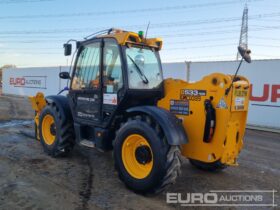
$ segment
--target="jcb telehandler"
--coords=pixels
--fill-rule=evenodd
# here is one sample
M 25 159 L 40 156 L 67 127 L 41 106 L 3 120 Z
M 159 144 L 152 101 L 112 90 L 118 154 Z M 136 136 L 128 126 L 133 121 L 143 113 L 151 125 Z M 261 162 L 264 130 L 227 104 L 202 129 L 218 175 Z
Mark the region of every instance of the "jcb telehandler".
M 208 170 L 220 170 L 232 165 L 237 165 L 237 158 L 242 148 L 248 108 L 249 82 L 245 77 L 237 75 L 228 75 L 217 73 L 206 76 L 198 82 L 186 82 L 182 80 L 168 79 L 163 79 L 161 63 L 159 53 L 162 47 L 162 40 L 158 38 L 145 38 L 142 32 L 137 33 L 114 29 L 97 34 L 82 41 L 76 41 L 76 58 L 71 72 L 61 72 L 59 76 L 64 79 L 70 79 L 67 96 L 55 95 L 45 97 L 41 92 L 30 98 L 32 106 L 36 113 L 35 120 L 35 136 L 41 143 L 46 153 L 54 157 L 67 154 L 78 144 L 103 150 L 113 150 L 115 165 L 121 179 L 127 187 L 139 193 L 154 193 L 159 192 L 175 181 L 180 173 L 181 161 L 181 156 L 189 159 L 191 164 L 201 169 Z M 247 62 L 251 61 L 249 50 L 239 47 L 239 52 Z M 72 47 L 69 40 L 64 46 L 64 52 L 66 56 L 71 55 Z

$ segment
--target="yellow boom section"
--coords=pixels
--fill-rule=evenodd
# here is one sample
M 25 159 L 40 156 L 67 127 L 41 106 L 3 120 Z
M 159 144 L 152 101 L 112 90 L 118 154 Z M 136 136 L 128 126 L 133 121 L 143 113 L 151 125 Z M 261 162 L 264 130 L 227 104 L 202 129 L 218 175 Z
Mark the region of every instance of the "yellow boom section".
M 164 81 L 165 97 L 158 102 L 158 106 L 173 112 L 182 122 L 189 139 L 188 144 L 182 145 L 181 150 L 183 156 L 193 159 L 209 163 L 219 160 L 223 163 L 229 165 L 236 165 L 236 159 L 243 145 L 243 138 L 245 130 L 248 107 L 249 95 L 249 82 L 246 78 L 239 76 L 239 80 L 233 83 L 233 87 L 227 96 L 224 91 L 230 86 L 233 76 L 216 73 L 205 77 L 198 82 L 190 83 L 180 80 L 168 79 Z M 212 106 L 215 110 L 215 126 L 213 136 L 209 143 L 204 141 L 204 136 L 206 119 L 205 100 L 211 101 Z
M 39 92 L 35 95 L 37 96 L 30 96 L 29 99 L 32 105 L 32 109 L 35 110 L 35 114 L 34 121 L 36 125 L 37 129 L 37 138 L 39 141 L 39 135 L 38 137 L 39 133 L 38 131 L 39 119 L 40 113 L 47 104 L 43 93 Z

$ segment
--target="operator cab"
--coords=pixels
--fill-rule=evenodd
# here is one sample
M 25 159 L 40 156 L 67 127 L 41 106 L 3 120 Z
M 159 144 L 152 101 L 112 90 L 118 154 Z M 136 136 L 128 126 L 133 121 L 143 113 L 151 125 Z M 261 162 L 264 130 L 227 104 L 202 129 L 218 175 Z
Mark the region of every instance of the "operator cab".
M 140 105 L 156 105 L 157 101 L 163 97 L 163 81 L 162 68 L 159 53 L 162 42 L 160 39 L 146 39 L 142 36 L 136 33 L 116 30 L 112 30 L 106 34 L 99 35 L 81 42 L 77 42 L 77 53 L 71 76 L 71 80 L 68 97 L 70 104 L 74 121 L 83 124 L 107 128 L 109 127 L 117 114 L 121 115 L 126 109 Z M 64 44 L 65 51 L 65 55 L 71 55 L 71 44 Z M 63 78 L 67 77 L 64 72 Z

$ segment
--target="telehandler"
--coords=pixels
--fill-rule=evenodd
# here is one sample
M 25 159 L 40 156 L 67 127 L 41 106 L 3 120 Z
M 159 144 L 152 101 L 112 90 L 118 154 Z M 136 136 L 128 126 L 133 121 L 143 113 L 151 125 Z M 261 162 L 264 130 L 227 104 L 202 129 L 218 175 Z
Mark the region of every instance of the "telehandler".
M 248 109 L 250 83 L 245 77 L 237 75 L 238 69 L 234 75 L 227 75 L 219 73 L 211 74 L 196 82 L 190 82 L 174 79 L 163 79 L 162 68 L 159 53 L 162 47 L 162 38 L 145 38 L 143 32 L 136 33 L 117 29 L 109 29 L 86 38 L 82 41 L 76 41 L 76 57 L 71 71 L 59 73 L 60 78 L 69 79 L 68 92 L 66 96 L 60 95 L 53 95 L 45 97 L 41 92 L 30 98 L 35 113 L 35 136 L 41 143 L 45 152 L 54 157 L 68 154 L 76 144 L 94 148 L 103 151 L 113 150 L 115 166 L 120 178 L 130 190 L 143 194 L 160 192 L 175 181 L 180 172 L 182 157 L 188 158 L 191 164 L 201 169 L 213 171 L 237 165 L 237 158 L 242 148 Z M 239 51 L 242 56 L 239 68 L 243 60 L 251 62 L 250 51 L 243 47 L 239 46 Z M 64 53 L 67 57 L 72 54 L 72 47 L 70 39 L 64 46 Z

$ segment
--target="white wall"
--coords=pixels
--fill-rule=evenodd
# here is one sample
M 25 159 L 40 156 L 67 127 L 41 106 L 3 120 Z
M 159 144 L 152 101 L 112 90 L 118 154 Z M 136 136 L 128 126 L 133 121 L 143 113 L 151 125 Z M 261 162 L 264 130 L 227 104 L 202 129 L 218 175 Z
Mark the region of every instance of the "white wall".
M 183 62 L 179 62 L 181 63 L 163 63 L 162 66 L 163 70 L 163 74 L 164 78 L 170 78 L 186 80 L 187 78 L 186 64 Z
M 62 67 L 39 67 L 37 68 L 29 68 L 7 69 L 3 70 L 3 86 L 2 92 L 5 94 L 11 94 L 24 96 L 28 96 L 35 95 L 38 91 L 42 92 L 46 95 L 56 94 L 67 85 L 67 80 L 63 80 L 59 78 L 59 71 L 68 71 L 68 68 Z
M 280 60 L 255 60 L 251 64 L 243 63 L 238 73 L 248 78 L 253 86 L 252 87 L 252 95 L 250 98 L 250 103 L 248 117 L 248 124 L 260 126 L 265 127 L 271 127 L 275 128 L 280 129 Z M 201 79 L 205 75 L 215 72 L 219 72 L 229 74 L 234 74 L 238 66 L 239 62 L 233 61 L 225 61 L 221 62 L 195 62 L 190 64 L 190 80 L 195 81 Z M 267 87 L 267 91 L 263 89 L 265 85 Z M 264 95 L 263 99 L 254 97 L 260 97 Z
M 280 60 L 261 60 L 257 61 L 253 61 L 251 64 L 243 63 L 241 68 L 239 74 L 246 76 L 250 80 L 253 85 L 252 96 L 259 97 L 264 95 L 264 96 L 261 102 L 260 99 L 251 97 L 248 119 L 248 124 L 266 127 L 272 127 L 280 130 Z M 68 71 L 68 68 L 62 67 L 46 67 L 42 68 L 31 68 L 9 69 L 3 71 L 3 93 L 8 94 L 25 95 L 23 96 L 35 95 L 39 90 L 47 95 L 57 94 L 62 89 L 66 86 L 67 80 L 63 80 L 59 79 L 58 75 L 60 71 Z M 168 78 L 170 77 L 178 79 L 187 80 L 188 75 L 191 82 L 199 80 L 206 75 L 215 72 L 220 72 L 228 74 L 234 74 L 239 62 L 234 61 L 222 61 L 220 62 L 196 62 L 190 63 L 190 67 L 189 76 L 187 73 L 187 67 L 186 63 L 164 63 L 163 66 L 164 78 Z M 25 81 L 24 85 L 16 80 Z M 268 88 L 264 92 L 264 84 Z M 274 87 L 274 98 L 272 92 L 272 87 Z

